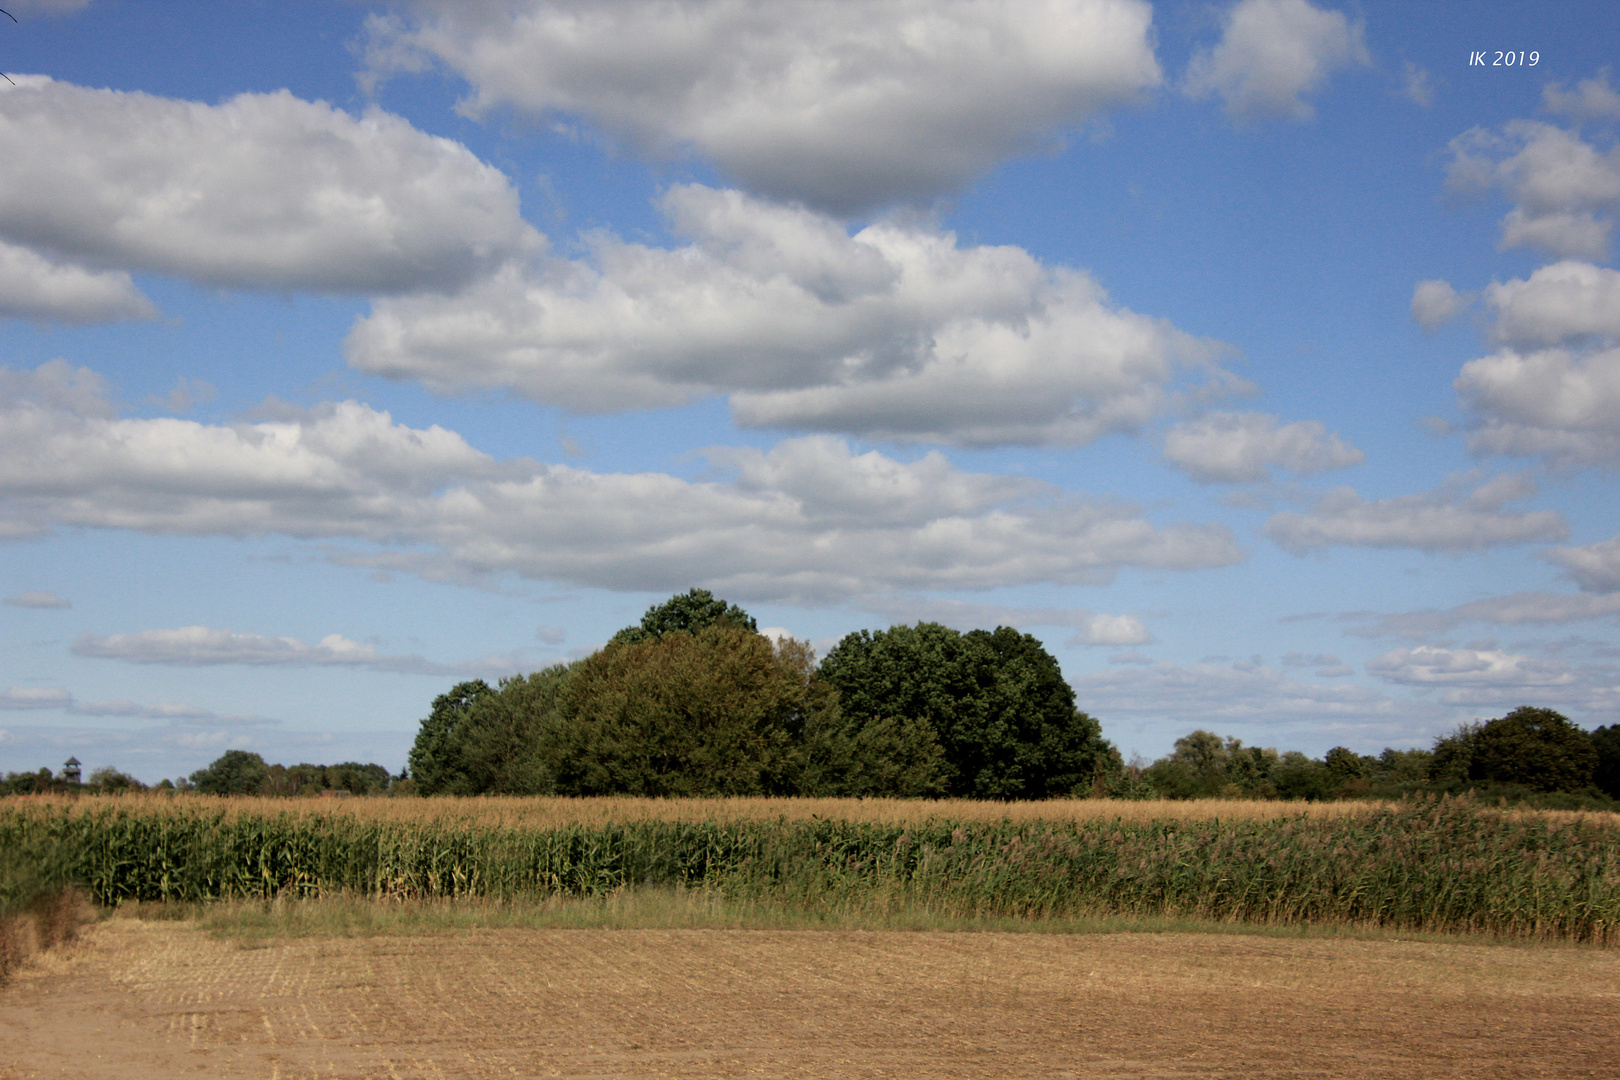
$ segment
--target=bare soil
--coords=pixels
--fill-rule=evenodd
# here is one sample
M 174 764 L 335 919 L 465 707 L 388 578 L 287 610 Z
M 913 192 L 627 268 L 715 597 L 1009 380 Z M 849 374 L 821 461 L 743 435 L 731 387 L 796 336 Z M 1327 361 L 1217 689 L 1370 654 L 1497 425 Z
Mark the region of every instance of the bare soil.
M 1620 1063 L 1620 950 L 1218 935 L 1116 935 L 694 930 L 486 930 L 413 936 L 289 939 L 243 947 L 187 924 L 113 919 L 87 929 L 78 943 L 39 958 L 0 994 L 0 1078 L 151 1078 L 818 1077 L 1082 1078 L 1259 1077 L 1617 1077 Z

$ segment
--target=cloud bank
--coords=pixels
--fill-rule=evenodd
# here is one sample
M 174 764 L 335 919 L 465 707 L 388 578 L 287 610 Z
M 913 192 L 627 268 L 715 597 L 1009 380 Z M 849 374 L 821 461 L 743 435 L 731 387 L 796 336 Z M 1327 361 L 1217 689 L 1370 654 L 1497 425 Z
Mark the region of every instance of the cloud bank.
M 1266 534 L 1280 545 L 1296 554 L 1334 545 L 1392 548 L 1410 547 L 1425 551 L 1455 553 L 1504 544 L 1566 539 L 1570 533 L 1562 517 L 1554 511 L 1505 511 L 1504 504 L 1533 496 L 1538 488 L 1528 478 L 1518 475 L 1499 476 L 1467 492 L 1454 481 L 1432 492 L 1368 501 L 1346 486 L 1322 495 L 1306 514 L 1288 510 L 1272 516 L 1265 527 Z
M 59 526 L 131 529 L 158 534 L 287 536 L 355 542 L 334 558 L 450 580 L 505 573 L 618 590 L 666 591 L 695 584 L 747 600 L 825 602 L 897 590 L 994 587 L 1039 582 L 1108 582 L 1121 568 L 1190 569 L 1227 565 L 1243 558 L 1232 534 L 1220 524 L 1155 526 L 1133 505 L 1070 493 L 1040 482 L 957 470 L 936 451 L 909 463 L 874 452 L 859 454 L 831 435 L 788 440 L 771 449 L 713 448 L 707 455 L 722 478 L 697 482 L 661 473 L 602 473 L 520 459 L 498 463 L 444 428 L 411 429 L 356 401 L 282 411 L 272 419 L 213 426 L 176 418 L 119 419 L 94 373 L 55 360 L 31 372 L 0 371 L 0 536 L 42 535 Z
M 1587 665 L 1581 669 L 1557 660 L 1544 660 L 1494 647 L 1462 648 L 1418 647 L 1393 650 L 1367 663 L 1368 672 L 1389 682 L 1438 691 L 1440 700 L 1448 705 L 1505 708 L 1524 703 L 1526 696 L 1555 706 L 1578 707 L 1600 712 L 1613 709 L 1620 701 L 1620 672 L 1610 665 Z
M 1139 0 L 1004 0 L 870 0 L 852 5 L 799 0 L 516 0 L 504 3 L 418 0 L 402 16 L 371 18 L 368 58 L 374 77 L 441 64 L 468 81 L 473 91 L 461 108 L 475 116 L 503 104 L 534 114 L 582 119 L 655 159 L 696 152 L 750 191 L 843 214 L 953 192 L 1009 156 L 1026 153 L 1106 107 L 1132 100 L 1162 80 L 1152 49 L 1151 7 Z
M 61 710 L 71 715 L 107 717 L 124 717 L 167 720 L 174 724 L 208 726 L 242 727 L 276 724 L 280 721 L 244 714 L 220 714 L 185 703 L 167 702 L 145 705 L 127 700 L 80 701 L 64 687 L 12 687 L 0 693 L 0 710 L 32 711 L 41 710 Z
M 1281 424 L 1277 417 L 1259 413 L 1218 412 L 1173 426 L 1164 437 L 1164 456 L 1170 463 L 1194 479 L 1210 482 L 1250 482 L 1267 480 L 1273 467 L 1300 475 L 1312 475 L 1363 463 L 1364 453 L 1327 431 L 1320 422 L 1308 421 Z
M 583 413 L 674 406 L 725 393 L 739 425 L 963 445 L 1080 444 L 1113 432 L 1132 432 L 1164 411 L 1180 392 L 1228 386 L 1236 381 L 1209 360 L 1215 349 L 1157 320 L 1114 306 L 1089 275 L 1043 264 L 1018 247 L 961 247 L 953 233 L 883 222 L 853 233 L 825 215 L 770 204 L 737 192 L 684 184 L 666 193 L 660 206 L 685 246 L 660 249 L 597 234 L 588 258 L 511 265 L 462 293 L 382 299 L 352 330 L 345 346 L 350 364 L 367 373 L 418 380 L 442 391 L 499 387 Z
M 150 304 L 133 291 L 128 271 L 176 275 L 207 286 L 388 294 L 424 288 L 454 288 L 543 243 L 519 215 L 518 198 L 507 178 L 456 142 L 425 134 L 398 117 L 374 109 L 358 119 L 323 103 L 303 101 L 286 92 L 240 95 L 219 105 L 77 86 L 40 76 L 13 75 L 16 85 L 0 83 L 0 238 L 24 252 L 0 248 L 0 277 L 44 273 L 35 289 L 9 301 L 11 313 L 76 321 L 151 316 Z
M 71 649 L 75 655 L 139 663 L 194 667 L 220 665 L 347 667 L 374 671 L 432 675 L 485 675 L 518 671 L 524 662 L 513 656 L 459 664 L 434 663 L 416 655 L 392 655 L 379 652 L 375 647 L 331 633 L 313 645 L 285 635 L 277 637 L 199 626 L 171 629 L 158 629 L 106 636 L 87 633 L 76 638 Z

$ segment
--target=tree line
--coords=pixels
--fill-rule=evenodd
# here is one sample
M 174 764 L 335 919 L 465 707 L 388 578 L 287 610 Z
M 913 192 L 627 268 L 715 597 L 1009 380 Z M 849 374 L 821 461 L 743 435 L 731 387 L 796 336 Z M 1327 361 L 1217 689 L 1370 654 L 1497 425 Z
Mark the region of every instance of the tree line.
M 1127 767 L 1129 781 L 1143 793 L 1168 798 L 1282 798 L 1287 799 L 1398 798 L 1421 791 L 1459 794 L 1469 790 L 1484 798 L 1553 807 L 1620 810 L 1620 724 L 1585 731 L 1554 710 L 1523 705 L 1500 718 L 1466 724 L 1436 740 L 1431 749 L 1387 749 L 1374 757 L 1336 746 L 1318 760 L 1297 752 L 1243 745 L 1239 739 L 1200 730 L 1176 740 L 1172 753 L 1150 764 Z
M 397 779 L 383 765 L 346 762 L 333 765 L 302 763 L 290 766 L 266 763 L 259 754 L 232 748 L 205 768 L 174 780 L 164 779 L 151 787 L 113 767 L 97 768 L 83 783 L 76 783 L 44 767 L 34 772 L 9 772 L 0 782 L 0 795 L 64 793 L 113 794 L 122 792 L 156 790 L 228 795 L 308 796 L 339 790 L 354 795 L 386 794 Z
M 461 683 L 436 699 L 410 751 L 407 785 L 422 795 L 519 794 L 681 796 L 801 795 L 1029 799 L 1090 793 L 1119 771 L 1119 754 L 1102 736 L 1098 721 L 1080 710 L 1057 662 L 1034 637 L 1006 627 L 962 633 L 934 622 L 847 635 L 818 665 L 810 646 L 793 638 L 771 641 L 744 610 L 697 588 L 649 609 L 638 625 L 623 629 L 591 657 L 489 685 L 480 679 Z
M 1497 719 L 1466 724 L 1424 749 L 1387 749 L 1374 757 L 1337 746 L 1318 759 L 1197 730 L 1176 740 L 1171 753 L 1152 762 L 1123 762 L 1096 719 L 1081 710 L 1055 659 L 1036 638 L 1008 627 L 962 632 L 929 622 L 849 633 L 819 663 L 804 641 L 766 638 L 748 613 L 700 588 L 659 603 L 588 658 L 499 681 L 464 681 L 433 700 L 398 778 L 378 764 L 272 765 L 249 751 L 230 750 L 207 767 L 159 788 L 216 794 L 307 795 L 339 790 L 358 795 L 550 795 L 903 797 L 1003 800 L 1059 797 L 1321 799 L 1398 798 L 1418 792 L 1473 792 L 1514 802 L 1620 810 L 1620 724 L 1585 732 L 1556 711 L 1524 705 Z M 0 794 L 72 790 L 111 792 L 144 787 L 116 769 L 98 769 L 83 786 L 41 771 L 6 775 Z

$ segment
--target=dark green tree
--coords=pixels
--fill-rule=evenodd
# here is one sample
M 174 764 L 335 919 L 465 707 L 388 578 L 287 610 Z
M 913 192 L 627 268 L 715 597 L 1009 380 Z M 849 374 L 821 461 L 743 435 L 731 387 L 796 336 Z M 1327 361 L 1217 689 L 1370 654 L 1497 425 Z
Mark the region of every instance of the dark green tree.
M 458 778 L 466 771 L 459 755 L 461 742 L 458 732 L 476 701 L 495 692 L 482 679 L 462 682 L 435 699 L 429 716 L 422 721 L 408 759 L 409 772 L 420 794 L 428 795 L 448 792 L 460 784 Z
M 8 772 L 0 786 L 0 794 L 42 794 L 50 792 L 67 790 L 67 783 L 56 778 L 48 767 L 42 767 L 35 772 Z
M 1274 793 L 1272 778 L 1279 759 L 1275 749 L 1256 746 L 1245 747 L 1235 738 L 1229 738 L 1227 772 L 1229 782 L 1249 797 L 1268 797 Z
M 233 749 L 227 751 L 207 767 L 191 774 L 190 781 L 197 791 L 205 794 L 232 795 L 258 794 L 270 771 L 262 757 L 256 753 Z
M 374 763 L 364 764 L 350 761 L 334 765 L 318 766 L 320 790 L 346 790 L 355 795 L 360 796 L 381 793 L 387 789 L 392 779 L 385 766 Z
M 1202 798 L 1268 797 L 1276 794 L 1272 778 L 1279 760 L 1275 749 L 1243 745 L 1242 740 L 1199 729 L 1176 740 L 1172 753 L 1148 766 L 1143 774 L 1155 790 L 1167 798 L 1179 799 Z
M 1453 732 L 1437 740 L 1431 753 L 1428 765 L 1427 778 L 1432 785 L 1450 788 L 1465 784 L 1469 778 L 1472 760 L 1478 735 L 1482 725 L 1476 722 L 1462 724 Z
M 1521 785 L 1542 792 L 1578 790 L 1591 784 L 1598 757 L 1591 737 L 1558 712 L 1549 709 L 1521 706 L 1503 717 L 1489 721 L 1475 734 L 1468 770 L 1469 780 Z
M 613 643 L 579 664 L 563 689 L 559 711 L 562 717 L 547 753 L 560 794 L 624 794 L 657 796 L 790 794 L 798 791 L 803 765 L 802 747 L 807 726 L 825 726 L 825 719 L 810 714 L 831 706 L 831 696 L 814 692 L 818 680 L 808 646 L 790 639 L 778 646 L 737 621 L 720 619 L 692 633 L 676 628 L 637 641 Z
M 1099 767 L 1107 766 L 1112 748 L 1102 739 L 1098 721 L 1075 708 L 1075 696 L 1055 660 L 1035 638 L 1008 627 L 963 634 L 934 622 L 879 631 L 862 631 L 846 636 L 823 661 L 820 671 L 838 691 L 841 711 L 857 736 L 873 724 L 922 721 L 934 732 L 943 753 L 945 794 L 982 799 L 1040 798 L 1089 792 Z
M 145 790 L 146 786 L 134 777 L 110 766 L 104 766 L 93 770 L 85 786 L 98 793 L 113 793 Z
M 626 628 L 615 634 L 609 644 L 632 644 L 660 637 L 675 630 L 693 633 L 714 625 L 724 623 L 757 632 L 757 623 L 742 608 L 715 597 L 706 589 L 692 588 L 687 593 L 674 595 L 669 600 L 648 609 L 638 626 Z
M 1610 798 L 1620 799 L 1620 724 L 1599 727 L 1591 733 L 1596 759 L 1592 784 Z
M 1215 733 L 1199 729 L 1177 739 L 1170 754 L 1154 762 L 1146 771 L 1147 778 L 1164 797 L 1174 799 L 1210 798 L 1232 793 L 1225 790 L 1231 782 L 1227 772 L 1231 751 L 1240 747 L 1236 740 L 1228 740 Z M 1229 748 L 1228 742 L 1238 745 Z
M 1419 783 L 1427 779 L 1434 755 L 1432 751 L 1423 749 L 1401 750 L 1386 748 L 1378 757 L 1372 771 L 1371 778 L 1375 784 Z
M 1371 776 L 1376 759 L 1362 756 L 1341 745 L 1329 750 L 1324 758 L 1324 764 L 1335 780 L 1342 784 L 1357 780 L 1364 780 Z
M 814 711 L 807 726 L 803 747 L 804 761 L 798 794 L 815 797 L 884 797 L 907 798 L 940 797 L 947 793 L 947 772 L 944 752 L 932 724 L 921 718 L 883 717 L 874 719 L 846 718 L 837 706 L 837 693 L 824 683 L 833 707 Z
M 504 679 L 496 692 L 478 698 L 458 732 L 455 754 L 459 771 L 444 791 L 451 794 L 539 795 L 556 792 L 555 760 L 562 725 L 561 698 L 576 665 L 556 665 L 538 672 Z
M 1325 764 L 1297 751 L 1287 751 L 1280 755 L 1271 775 L 1271 783 L 1278 797 L 1283 799 L 1317 801 L 1332 798 L 1342 784 Z

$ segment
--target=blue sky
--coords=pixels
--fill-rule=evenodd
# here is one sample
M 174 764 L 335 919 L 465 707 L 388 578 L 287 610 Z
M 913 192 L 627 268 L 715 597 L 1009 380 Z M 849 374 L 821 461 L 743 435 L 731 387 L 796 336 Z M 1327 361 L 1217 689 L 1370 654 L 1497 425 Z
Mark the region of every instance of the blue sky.
M 1620 286 L 1613 221 L 1620 202 L 1615 4 L 1145 3 L 1129 0 L 787 2 L 434 0 L 398 4 L 11 0 L 0 41 L 0 349 L 0 771 L 80 759 L 154 780 L 190 772 L 235 746 L 281 761 L 375 760 L 398 770 L 430 699 L 460 679 L 525 671 L 586 654 L 666 595 L 702 585 L 824 652 L 848 631 L 926 619 L 1035 633 L 1121 750 L 1153 758 L 1194 727 L 1286 749 L 1421 747 L 1459 723 L 1535 703 L 1590 727 L 1620 721 Z

